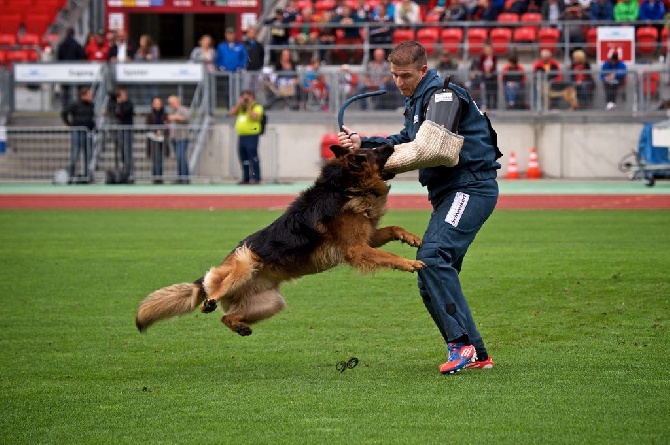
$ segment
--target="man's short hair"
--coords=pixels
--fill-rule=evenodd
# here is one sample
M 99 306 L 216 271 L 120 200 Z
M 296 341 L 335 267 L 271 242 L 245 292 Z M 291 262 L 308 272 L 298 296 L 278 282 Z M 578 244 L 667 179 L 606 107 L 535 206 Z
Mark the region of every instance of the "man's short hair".
M 415 41 L 404 41 L 395 47 L 388 56 L 387 60 L 394 65 L 403 66 L 414 64 L 419 68 L 427 64 L 427 56 L 425 48 L 422 45 Z

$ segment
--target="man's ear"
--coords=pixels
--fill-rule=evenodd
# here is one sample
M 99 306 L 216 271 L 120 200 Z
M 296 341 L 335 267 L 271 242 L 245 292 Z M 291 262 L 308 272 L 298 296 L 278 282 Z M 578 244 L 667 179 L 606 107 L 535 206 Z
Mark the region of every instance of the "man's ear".
M 351 150 L 340 145 L 336 145 L 334 144 L 330 146 L 330 148 L 331 152 L 337 157 L 335 158 L 340 158 L 351 152 Z

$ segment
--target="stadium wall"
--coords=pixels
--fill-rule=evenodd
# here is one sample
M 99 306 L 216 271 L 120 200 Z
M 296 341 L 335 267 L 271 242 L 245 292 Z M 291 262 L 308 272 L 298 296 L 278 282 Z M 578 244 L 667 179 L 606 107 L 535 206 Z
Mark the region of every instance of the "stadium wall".
M 621 179 L 623 174 L 618 167 L 619 162 L 625 155 L 637 150 L 637 143 L 642 127 L 641 123 L 592 123 L 541 122 L 537 123 L 499 123 L 495 125 L 498 135 L 499 146 L 504 155 L 501 161 L 505 172 L 511 151 L 515 153 L 520 172 L 526 171 L 529 154 L 533 146 L 537 150 L 541 169 L 546 177 L 566 179 Z M 323 135 L 337 131 L 334 124 L 304 123 L 282 123 L 269 126 L 276 135 L 276 144 L 262 144 L 260 156 L 269 155 L 269 150 L 274 150 L 272 156 L 277 159 L 278 178 L 286 180 L 311 179 L 317 176 L 321 163 L 321 141 Z M 231 125 L 226 122 L 216 125 L 209 143 L 202 154 L 199 168 L 201 175 L 226 177 L 238 172 L 237 159 L 236 136 Z M 361 134 L 394 134 L 400 129 L 400 122 L 394 125 L 386 123 L 376 124 L 366 123 L 354 125 Z

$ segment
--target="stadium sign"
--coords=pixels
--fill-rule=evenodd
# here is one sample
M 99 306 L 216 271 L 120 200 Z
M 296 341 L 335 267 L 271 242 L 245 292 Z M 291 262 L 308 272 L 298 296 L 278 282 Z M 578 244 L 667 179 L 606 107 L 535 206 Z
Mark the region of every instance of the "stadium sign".
M 632 26 L 621 26 L 615 27 L 601 26 L 597 28 L 597 58 L 600 63 L 604 63 L 610 56 L 614 52 L 618 52 L 619 60 L 627 64 L 633 64 L 635 61 L 635 28 Z
M 176 83 L 197 83 L 202 81 L 204 77 L 204 65 L 197 63 L 120 63 L 115 66 L 116 81 L 127 83 L 142 83 L 153 82 Z
M 82 64 L 75 64 L 69 63 L 65 64 L 25 63 L 18 63 L 14 65 L 14 78 L 16 82 L 35 83 L 45 82 L 64 83 L 92 83 L 100 81 L 102 65 L 101 63 L 88 63 Z

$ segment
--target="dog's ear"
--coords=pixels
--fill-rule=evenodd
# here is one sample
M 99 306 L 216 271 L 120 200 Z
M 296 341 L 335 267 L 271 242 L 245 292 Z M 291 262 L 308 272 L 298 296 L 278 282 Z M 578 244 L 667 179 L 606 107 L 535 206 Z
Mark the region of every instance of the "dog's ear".
M 330 149 L 333 154 L 334 154 L 336 158 L 340 158 L 351 152 L 351 149 L 343 147 L 344 146 L 332 144 L 334 145 L 330 145 Z
M 346 156 L 347 162 L 350 170 L 358 172 L 362 171 L 366 168 L 363 164 L 369 160 L 365 154 L 359 154 L 353 153 Z
M 388 143 L 380 146 L 375 149 L 382 155 L 382 158 L 386 159 L 393 154 L 394 150 L 394 148 L 393 144 L 388 144 Z

